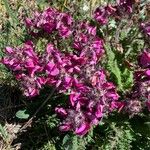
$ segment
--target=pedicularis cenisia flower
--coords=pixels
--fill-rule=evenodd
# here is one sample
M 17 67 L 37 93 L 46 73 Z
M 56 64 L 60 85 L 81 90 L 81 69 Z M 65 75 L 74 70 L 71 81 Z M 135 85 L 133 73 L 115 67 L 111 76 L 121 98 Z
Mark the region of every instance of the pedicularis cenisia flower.
M 149 49 L 145 49 L 141 55 L 139 57 L 139 64 L 143 70 L 143 71 L 139 73 L 139 78 L 135 81 L 137 82 L 139 95 L 138 96 L 142 98 L 140 99 L 143 99 L 145 104 L 148 108 L 150 111 L 149 107 L 150 109 L 150 52 L 149 52 L 150 50 Z
M 3 64 L 5 64 L 7 68 L 9 68 L 14 74 L 17 80 L 19 80 L 22 86 L 21 87 L 24 92 L 24 95 L 31 97 L 36 95 L 39 94 L 39 90 L 41 87 L 45 82 L 43 77 L 37 74 L 41 74 L 43 70 L 43 65 L 42 67 L 39 61 L 40 61 L 40 59 L 34 50 L 33 42 L 29 41 L 27 42 L 26 42 L 22 48 L 16 48 L 6 47 L 5 51 L 7 55 L 1 60 Z
M 117 94 L 115 85 L 107 80 L 105 71 L 99 63 L 104 53 L 104 41 L 97 34 L 96 26 L 91 25 L 88 21 L 75 21 L 71 15 L 67 13 L 63 13 L 50 7 L 42 12 L 35 12 L 32 18 L 26 18 L 25 23 L 28 30 L 31 35 L 36 38 L 44 36 L 49 37 L 49 42 L 46 46 L 45 50 L 42 54 L 38 54 L 32 41 L 28 41 L 20 48 L 5 47 L 6 56 L 1 61 L 6 67 L 12 71 L 16 78 L 20 83 L 24 95 L 31 97 L 38 95 L 41 89 L 45 84 L 56 88 L 58 93 L 65 93 L 69 95 L 68 107 L 64 108 L 60 106 L 56 107 L 55 111 L 63 118 L 60 128 L 61 131 L 67 131 L 71 130 L 80 135 L 84 135 L 89 131 L 92 126 L 97 125 L 102 118 L 116 109 L 121 109 L 126 103 L 118 101 L 119 95 Z M 94 14 L 94 18 L 99 24 L 104 25 L 108 23 L 109 17 L 120 16 L 124 13 L 131 14 L 133 2 L 129 0 L 120 0 L 116 6 L 109 5 L 102 8 L 97 8 Z M 126 104 L 126 110 L 132 114 L 137 114 L 141 109 L 142 104 L 134 100 Z M 149 54 L 146 50 L 140 57 L 139 64 L 145 67 L 149 67 Z M 145 80 L 141 82 L 140 91 L 145 97 L 149 97 L 147 85 L 149 84 L 149 81 Z M 150 74 L 148 70 L 138 76 L 139 79 L 143 75 L 149 78 Z M 148 98 L 146 104 L 150 110 L 150 103 Z M 143 25 L 145 31 L 148 35 L 148 28 Z M 71 52 L 64 52 L 64 49 L 71 49 Z
M 104 25 L 108 23 L 109 19 L 109 18 L 114 17 L 116 18 L 125 16 L 133 12 L 133 4 L 134 4 L 133 0 L 117 0 L 117 4 L 115 5 L 108 4 L 107 6 L 103 7 L 99 7 L 95 10 L 94 15 L 95 20 L 102 25 Z
M 47 9 L 41 13 L 39 12 L 35 12 L 33 17 L 32 19 L 28 18 L 26 18 L 25 23 L 26 21 L 26 26 L 27 26 L 30 31 L 31 29 L 31 31 L 33 35 L 36 35 L 40 32 L 38 31 L 42 31 L 42 30 L 50 34 L 55 31 L 57 30 L 59 34 L 62 38 L 66 38 L 70 36 L 72 32 L 71 28 L 73 23 L 73 19 L 70 15 L 66 13 L 62 13 L 57 10 L 52 8 L 49 8 Z
M 148 36 L 150 36 L 150 22 L 146 23 L 142 23 L 141 26 L 142 29 L 144 33 Z
M 125 107 L 125 111 L 128 112 L 131 117 L 135 115 L 140 114 L 141 110 L 142 111 L 146 106 L 150 112 L 150 56 L 149 49 L 145 49 L 140 55 L 138 59 L 139 66 L 141 67 L 140 70 L 136 71 L 135 72 L 135 82 L 133 88 L 131 92 L 128 96 L 129 98 L 126 103 Z

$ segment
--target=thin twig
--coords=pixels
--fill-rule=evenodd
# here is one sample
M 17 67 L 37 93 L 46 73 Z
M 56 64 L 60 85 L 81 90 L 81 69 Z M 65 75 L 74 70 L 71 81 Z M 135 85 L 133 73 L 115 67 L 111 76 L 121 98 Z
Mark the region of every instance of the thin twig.
M 0 112 L 5 110 L 18 108 L 23 106 L 27 106 L 24 104 L 20 104 L 22 105 L 10 106 L 9 106 L 5 108 L 0 109 Z
M 56 89 L 55 87 L 47 98 L 42 104 L 36 111 L 33 115 L 25 124 L 25 125 L 22 126 L 22 128 L 20 128 L 19 132 L 23 131 L 25 129 L 30 125 L 33 119 L 33 117 L 34 119 L 37 114 L 41 109 L 48 101 L 54 93 Z

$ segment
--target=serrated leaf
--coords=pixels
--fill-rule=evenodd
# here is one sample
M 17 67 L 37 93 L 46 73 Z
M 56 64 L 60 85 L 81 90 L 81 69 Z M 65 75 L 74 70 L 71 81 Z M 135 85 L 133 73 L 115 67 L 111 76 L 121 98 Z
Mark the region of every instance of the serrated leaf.
M 7 133 L 3 126 L 0 124 L 0 134 L 4 140 L 6 140 L 8 135 L 7 134 Z
M 115 54 L 114 53 L 111 49 L 111 48 L 105 45 L 106 52 L 108 59 L 108 66 L 107 66 L 111 73 L 113 73 L 115 75 L 118 86 L 119 91 L 120 90 L 123 90 L 122 85 L 121 76 L 121 72 L 118 66 L 117 61 L 115 58 Z
M 26 113 L 26 110 L 20 110 L 16 113 L 16 117 L 20 119 L 28 119 L 29 118 L 29 114 Z
M 107 65 L 107 67 L 111 74 L 113 74 L 115 78 L 118 88 L 118 90 L 123 92 L 127 89 L 131 87 L 133 83 L 133 72 L 131 71 L 127 68 L 122 69 L 125 71 L 121 71 L 121 70 L 118 64 L 119 60 L 118 56 L 117 58 L 115 54 L 115 53 L 111 48 L 110 46 L 105 45 L 105 48 L 108 60 Z
M 129 70 L 126 68 L 125 71 L 124 70 L 122 77 L 123 75 L 124 81 L 124 88 L 130 88 L 133 84 L 134 81 L 133 80 L 134 76 L 133 78 L 133 72 Z

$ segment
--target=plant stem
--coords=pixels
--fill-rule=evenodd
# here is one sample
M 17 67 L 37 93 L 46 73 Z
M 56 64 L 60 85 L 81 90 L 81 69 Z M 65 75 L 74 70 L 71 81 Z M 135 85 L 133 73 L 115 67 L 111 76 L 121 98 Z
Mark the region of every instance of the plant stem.
M 19 132 L 23 131 L 25 129 L 29 126 L 30 126 L 31 123 L 33 119 L 33 117 L 34 119 L 37 114 L 48 101 L 52 96 L 54 93 L 56 89 L 55 87 L 47 98 L 42 104 L 36 111 L 33 115 L 25 124 L 25 125 L 22 126 L 22 128 L 20 128 Z

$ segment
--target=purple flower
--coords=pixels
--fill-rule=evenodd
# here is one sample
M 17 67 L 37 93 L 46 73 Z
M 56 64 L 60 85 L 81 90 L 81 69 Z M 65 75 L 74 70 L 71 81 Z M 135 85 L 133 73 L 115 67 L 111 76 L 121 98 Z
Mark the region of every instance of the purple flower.
M 71 26 L 73 22 L 73 20 L 71 16 L 69 14 L 65 13 L 60 13 L 57 17 L 57 22 L 56 29 L 58 29 L 59 33 L 60 36 L 64 38 L 68 38 L 71 34 L 72 32 Z
M 70 95 L 70 101 L 72 106 L 75 106 L 76 101 L 77 102 L 80 95 L 80 93 L 75 92 L 77 91 L 72 91 Z
M 57 17 L 57 28 L 58 28 L 62 25 L 68 26 L 72 25 L 73 21 L 73 19 L 69 14 L 65 13 L 59 13 L 59 15 Z
M 144 77 L 143 75 L 142 77 L 143 79 L 142 79 L 136 82 L 138 83 L 135 84 L 137 88 L 137 92 L 139 97 L 142 97 L 146 100 L 148 100 L 150 95 L 150 80 L 148 79 L 144 79 Z
M 116 92 L 117 91 L 108 91 L 106 94 L 107 99 L 108 98 L 111 98 L 115 100 L 118 100 L 119 96 Z
M 33 77 L 35 73 L 35 72 L 39 72 L 42 71 L 42 67 L 39 66 L 37 62 L 34 62 L 34 60 L 29 58 L 30 59 L 27 59 L 25 63 L 25 67 L 27 70 L 30 76 Z
M 87 28 L 86 26 L 88 33 L 89 34 L 95 36 L 96 36 L 96 27 L 95 27 L 88 25 L 87 24 Z
M 68 109 L 66 109 L 67 113 L 67 115 L 63 122 L 63 124 L 68 124 L 68 123 L 73 127 L 69 130 L 73 130 L 76 134 L 81 135 L 82 135 L 86 134 L 93 125 L 97 125 L 98 123 L 107 112 L 112 111 L 115 109 L 121 109 L 121 103 L 120 106 L 118 102 L 118 105 L 116 101 L 115 106 L 112 107 L 113 102 L 118 100 L 119 97 L 115 90 L 115 86 L 111 83 L 107 82 L 106 77 L 103 70 L 98 71 L 94 73 L 91 69 L 93 75 L 87 78 L 88 77 L 82 77 L 84 78 L 80 80 L 80 82 L 77 80 L 71 80 L 71 78 L 67 78 L 68 82 L 69 83 L 71 88 L 70 99 L 71 107 Z M 76 81 L 75 84 L 71 81 Z M 82 66 L 85 67 L 87 66 Z
M 42 88 L 42 86 L 46 84 L 46 80 L 45 77 L 37 77 L 36 82 L 38 87 L 41 88 Z
M 141 101 L 137 100 L 128 100 L 125 106 L 126 113 L 127 111 L 129 113 L 131 117 L 140 113 L 142 109 L 142 105 Z
M 102 118 L 103 114 L 104 105 L 99 104 L 98 103 L 96 107 L 95 116 L 98 118 Z
M 115 7 L 111 6 L 112 5 L 108 5 L 104 7 L 99 7 L 95 10 L 94 14 L 94 18 L 99 24 L 103 25 L 107 24 L 110 16 L 115 13 L 116 10 Z
M 25 21 L 26 26 L 29 27 L 33 26 L 32 20 L 28 18 L 26 18 Z
M 141 28 L 146 35 L 150 36 L 150 23 L 142 23 L 141 26 Z
M 2 59 L 2 63 L 8 68 L 13 71 L 13 72 L 16 77 L 20 82 L 21 88 L 24 94 L 25 95 L 31 97 L 38 95 L 39 93 L 40 88 L 42 88 L 42 84 L 43 85 L 47 82 L 41 81 L 44 79 L 41 77 L 37 76 L 37 73 L 41 73 L 43 69 L 40 64 L 38 55 L 36 54 L 34 50 L 34 46 L 32 42 L 31 41 L 27 41 L 24 45 L 23 47 L 14 49 L 10 47 L 6 47 L 6 51 L 5 49 L 7 55 Z
M 71 34 L 72 33 L 72 29 L 71 29 L 73 21 L 72 17 L 68 14 L 66 13 L 62 13 L 57 10 L 52 8 L 48 8 L 42 12 L 35 12 L 35 13 L 32 19 L 28 18 L 25 19 L 25 23 L 29 31 L 34 35 L 35 34 L 36 36 L 38 32 L 40 31 L 43 31 L 49 34 L 53 32 L 59 32 L 60 37 L 64 38 L 68 38 Z M 37 31 L 38 29 L 39 31 Z M 36 30 L 37 32 L 35 32 Z
M 27 18 L 25 21 L 29 32 L 38 36 L 41 34 L 48 34 L 51 42 L 47 44 L 45 51 L 41 54 L 36 53 L 35 47 L 31 41 L 27 41 L 22 48 L 16 48 L 6 47 L 6 55 L 1 62 L 12 71 L 19 82 L 24 95 L 31 97 L 38 95 L 42 86 L 47 85 L 56 88 L 58 93 L 65 93 L 69 98 L 66 108 L 57 106 L 55 110 L 62 119 L 59 129 L 62 131 L 72 131 L 78 135 L 85 135 L 90 130 L 92 126 L 96 125 L 106 116 L 114 110 L 121 109 L 122 105 L 118 102 L 119 96 L 116 91 L 116 86 L 112 83 L 108 82 L 106 76 L 105 72 L 101 67 L 99 63 L 100 58 L 104 55 L 104 41 L 97 36 L 97 30 L 95 26 L 91 25 L 88 21 L 76 22 L 73 19 L 68 13 L 62 13 L 57 10 L 52 8 L 48 8 L 42 12 L 35 12 L 33 18 Z M 100 8 L 95 11 L 95 19 L 102 24 L 106 24 L 109 18 L 107 18 L 117 10 L 112 6 L 108 5 L 102 9 Z M 72 52 L 63 52 L 65 48 L 75 50 Z M 64 39 L 66 43 L 62 43 Z
M 71 125 L 69 124 L 63 124 L 59 126 L 59 130 L 62 131 L 69 131 L 71 129 Z
M 91 126 L 87 123 L 83 123 L 82 125 L 77 128 L 76 127 L 75 133 L 78 135 L 84 135 L 89 131 L 90 127 Z
M 146 103 L 146 105 L 149 111 L 150 111 L 150 101 L 149 99 Z
M 150 77 L 150 70 L 146 70 L 145 73 L 146 76 Z
M 52 76 L 57 76 L 59 74 L 59 70 L 53 62 L 49 62 L 46 66 L 46 70 L 47 74 L 51 75 Z
M 117 109 L 119 110 L 119 112 L 124 108 L 125 104 L 125 102 L 112 101 L 111 104 L 110 111 L 114 111 L 112 110 Z
M 145 50 L 144 51 L 139 57 L 139 64 L 141 67 L 145 67 L 144 68 L 149 66 L 150 64 L 150 53 L 148 51 L 150 50 L 147 49 Z
M 94 19 L 99 23 L 102 25 L 103 25 L 107 24 L 108 20 L 108 16 L 104 8 L 97 8 L 94 13 Z
M 35 77 L 32 78 L 24 74 L 19 74 L 21 75 L 16 75 L 16 77 L 20 82 L 21 88 L 23 92 L 24 95 L 28 97 L 33 97 L 37 95 L 39 95 L 39 91 L 41 87 L 42 83 L 41 85 L 39 82 L 37 84 L 37 78 Z
M 118 5 L 125 9 L 125 11 L 129 12 L 127 13 L 132 13 L 133 2 L 134 4 L 133 0 L 117 0 Z
M 61 25 L 58 30 L 60 36 L 64 38 L 68 38 L 71 34 L 73 32 L 67 27 L 63 25 Z
M 5 50 L 6 53 L 11 54 L 15 51 L 10 47 L 6 47 Z
M 147 106 L 149 110 L 150 89 L 150 56 L 149 49 L 145 49 L 139 57 L 138 60 L 140 67 L 144 70 L 137 70 L 135 73 L 135 82 L 133 87 L 132 92 L 128 101 L 125 108 L 126 108 L 127 112 L 133 116 L 134 114 L 138 114 L 143 108 L 143 106 Z
M 67 114 L 66 110 L 65 109 L 60 107 L 56 107 L 55 109 L 56 113 L 60 114 L 62 116 L 66 116 Z

